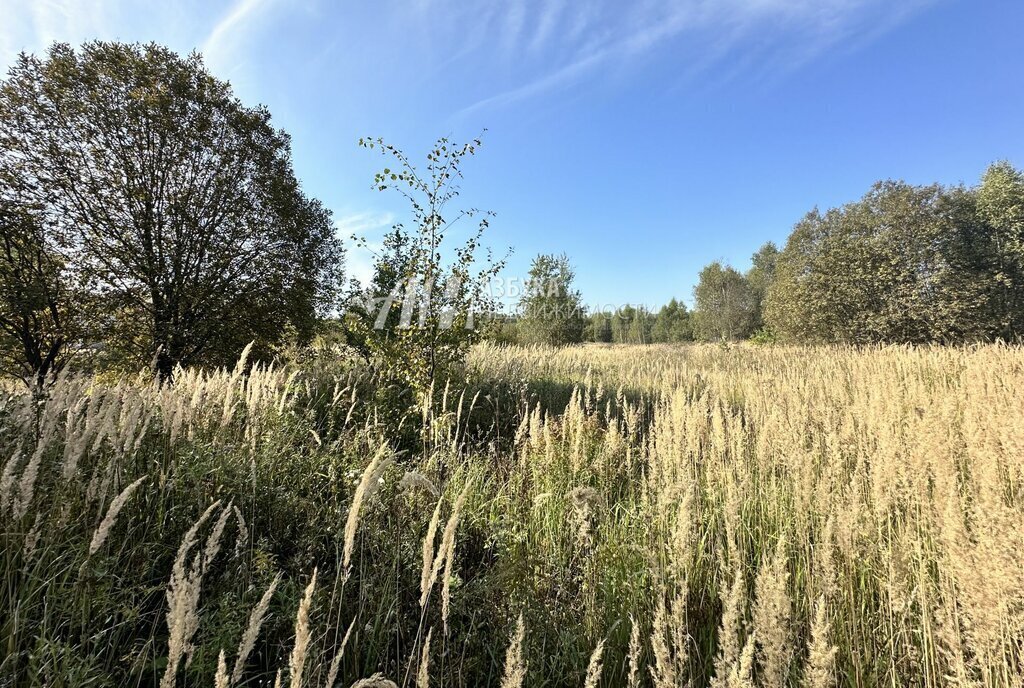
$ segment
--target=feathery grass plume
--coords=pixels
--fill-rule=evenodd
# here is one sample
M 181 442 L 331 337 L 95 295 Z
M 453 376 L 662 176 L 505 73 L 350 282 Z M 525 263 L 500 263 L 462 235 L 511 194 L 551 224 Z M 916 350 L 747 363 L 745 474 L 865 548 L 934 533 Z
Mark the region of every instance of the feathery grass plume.
M 432 627 L 428 632 L 422 650 L 416 682 L 416 688 L 429 688 L 429 671 L 430 649 L 432 637 Z
M 295 627 L 295 644 L 289 660 L 290 676 L 290 688 L 301 688 L 303 674 L 311 636 L 309 624 L 310 609 L 317 579 L 317 569 L 314 569 L 312 577 L 305 591 L 304 596 L 298 608 Z
M 601 676 L 602 668 L 602 658 L 606 641 L 602 639 L 598 644 L 593 652 L 589 661 L 585 679 L 584 688 L 596 688 Z
M 751 633 L 747 640 L 739 657 L 729 672 L 728 680 L 727 684 L 728 688 L 755 688 L 755 684 L 753 680 L 753 670 L 756 633 Z
M 197 543 L 197 538 L 198 532 L 209 518 L 214 511 L 219 508 L 221 504 L 221 500 L 217 500 L 210 504 L 200 517 L 190 528 L 183 537 L 182 541 L 177 552 L 173 567 L 175 571 L 185 572 L 185 564 L 188 554 Z
M 67 480 L 73 478 L 77 471 L 77 466 L 85 447 L 87 436 L 91 429 L 89 411 L 94 405 L 85 405 L 85 399 L 81 399 L 76 405 L 68 409 L 65 430 L 65 440 L 64 453 L 62 459 L 62 476 Z M 83 405 L 86 407 L 85 412 L 81 413 Z
M 686 685 L 686 677 L 688 673 L 689 648 L 690 638 L 687 632 L 686 607 L 688 592 L 688 583 L 684 578 L 670 605 L 666 602 L 668 592 L 664 582 L 660 587 L 651 636 L 651 643 L 656 665 L 650 668 L 653 683 L 656 688 L 674 687 L 680 685 Z
M 1003 482 L 1001 477 L 994 475 L 985 478 L 990 484 L 981 488 L 976 508 L 984 514 L 984 522 L 960 542 L 956 542 L 948 554 L 949 570 L 954 577 L 959 605 L 963 613 L 963 627 L 968 646 L 979 660 L 983 674 L 1009 674 L 1012 664 L 1006 660 L 1006 647 L 1019 644 L 1024 635 L 1024 589 L 1020 586 L 1024 576 L 1024 530 L 1021 526 L 1020 510 L 1006 507 L 1001 494 Z
M 41 528 L 43 521 L 43 512 L 36 513 L 33 525 L 25 537 L 23 547 L 24 557 L 26 561 L 31 560 L 39 541 L 41 534 Z
M 166 669 L 161 682 L 161 688 L 172 688 L 176 683 L 177 670 L 182 657 L 190 658 L 193 648 L 191 642 L 199 623 L 198 609 L 201 581 L 201 571 L 197 562 L 191 571 L 186 572 L 183 566 L 175 566 L 166 593 L 168 608 L 167 622 L 169 634 L 168 645 L 168 659 Z
M 324 684 L 325 688 L 333 688 L 340 668 L 340 664 L 343 658 L 346 647 L 355 625 L 355 618 L 349 625 L 349 626 L 335 655 L 330 665 L 327 679 Z
M 262 626 L 266 618 L 271 599 L 281 579 L 280 572 L 275 577 L 259 601 L 250 614 L 247 627 L 241 638 L 238 648 L 237 655 L 231 675 L 231 684 L 236 684 L 241 680 L 245 665 L 254 647 Z
M 834 558 L 834 545 L 835 515 L 830 511 L 820 537 L 814 546 L 812 560 L 812 573 L 816 589 L 830 599 L 835 593 L 836 583 L 836 568 Z
M 393 457 L 384 458 L 389 449 L 386 444 L 382 444 L 377 453 L 364 471 L 353 497 L 344 531 L 343 562 L 343 569 L 347 572 L 350 568 L 351 560 L 358 528 L 361 508 L 365 501 L 369 500 L 378 488 L 384 471 L 395 461 Z
M 640 677 L 641 645 L 642 641 L 640 628 L 635 617 L 630 616 L 631 628 L 628 656 L 628 663 L 629 669 L 627 683 L 627 688 L 639 688 Z M 657 684 L 655 688 L 660 688 Z
M 439 490 L 427 476 L 415 470 L 409 470 L 403 476 L 398 485 L 400 490 L 407 493 L 417 489 L 421 489 L 426 491 L 436 498 L 440 495 Z
M 663 498 L 667 500 L 666 513 L 672 505 L 676 505 L 676 516 L 670 527 L 669 571 L 675 579 L 682 579 L 688 575 L 691 561 L 695 550 L 694 541 L 696 537 L 694 523 L 694 494 L 695 490 L 692 480 L 688 478 L 682 497 L 679 497 L 674 485 L 671 493 L 665 494 Z
M 149 476 L 142 476 L 127 486 L 110 504 L 105 516 L 95 531 L 89 547 L 88 556 L 92 556 L 102 547 L 115 523 L 120 512 L 135 491 Z
M 9 508 L 11 508 L 14 500 L 13 489 L 16 475 L 19 467 L 22 454 L 19 447 L 12 455 L 5 464 L 2 474 L 0 474 L 0 515 L 6 513 Z
M 450 584 L 452 579 L 455 554 L 455 542 L 454 538 L 448 543 L 446 552 L 444 556 L 445 560 L 445 564 L 442 576 L 442 620 L 446 633 L 448 629 L 448 621 L 450 610 L 451 595 Z
M 537 451 L 541 448 L 541 444 L 544 425 L 541 410 L 541 404 L 539 401 L 529 417 L 529 432 L 528 430 L 529 443 L 532 450 Z
M 528 412 L 522 416 L 518 427 L 514 436 L 513 446 L 518 449 L 522 447 L 525 439 L 528 435 L 530 419 L 530 414 Z
M 368 678 L 361 679 L 352 684 L 351 688 L 398 688 L 394 682 L 386 678 L 383 673 L 378 672 Z
M 733 583 L 727 596 L 723 598 L 723 614 L 719 628 L 718 643 L 719 650 L 714 663 L 715 674 L 711 686 L 715 688 L 722 688 L 730 685 L 730 673 L 739 666 L 741 649 L 739 638 L 743 625 L 745 594 L 745 583 L 742 569 L 735 571 Z
M 500 688 L 522 688 L 527 669 L 527 662 L 524 655 L 523 646 L 525 635 L 524 619 L 521 612 L 517 620 L 516 629 L 506 653 L 504 672 Z
M 220 550 L 223 535 L 228 519 L 234 512 L 234 505 L 230 502 L 222 511 L 218 519 L 215 523 L 207 540 L 203 558 L 203 564 L 204 570 L 209 567 Z
M 672 650 L 667 639 L 671 637 L 668 620 L 668 612 L 665 600 L 666 592 L 664 585 L 662 585 L 655 614 L 650 641 L 655 662 L 650 671 L 655 688 L 671 688 L 677 685 L 677 679 L 674 660 L 672 656 Z M 631 675 L 633 672 L 632 658 L 633 654 L 631 637 Z M 637 628 L 634 621 L 634 633 Z
M 430 592 L 444 566 L 446 574 L 450 574 L 450 566 L 446 566 L 454 554 L 455 536 L 462 509 L 466 500 L 473 481 L 468 479 L 455 503 L 451 514 L 441 537 L 441 542 L 437 555 L 434 559 L 426 586 L 421 589 L 421 595 L 420 604 L 421 608 L 425 606 Z
M 215 688 L 229 688 L 230 684 L 226 666 L 225 654 L 223 649 L 221 649 L 218 658 L 218 663 L 215 678 Z
M 186 533 L 176 555 L 166 593 L 168 607 L 167 622 L 169 634 L 168 643 L 168 660 L 164 675 L 161 681 L 161 688 L 170 688 L 175 685 L 177 670 L 182 657 L 186 657 L 186 663 L 190 661 L 193 649 L 192 639 L 199 625 L 198 606 L 202 574 L 198 556 L 192 567 L 186 569 L 186 561 L 189 553 L 196 544 L 198 531 L 214 511 L 221 504 L 219 499 L 208 507 L 200 517 Z
M 176 405 L 171 412 L 172 418 L 170 426 L 169 441 L 172 446 L 176 444 L 185 416 L 185 409 L 181 406 Z
M 824 595 L 816 603 L 808 650 L 808 662 L 805 674 L 806 685 L 810 688 L 833 688 L 835 684 L 835 659 L 838 649 L 830 643 L 829 634 L 829 628 Z
M 21 519 L 27 513 L 34 494 L 35 485 L 39 474 L 43 454 L 49 441 L 49 436 L 44 436 L 39 439 L 39 443 L 26 465 L 19 483 L 18 494 L 13 503 L 12 513 L 15 519 Z
M 760 665 L 759 680 L 765 688 L 780 688 L 785 685 L 793 652 L 791 624 L 792 611 L 788 588 L 788 572 L 785 539 L 779 538 L 773 557 L 768 565 L 763 565 L 758 571 L 755 583 L 755 600 L 753 610 L 753 624 L 759 643 L 758 658 Z
M 969 661 L 965 653 L 965 640 L 956 608 L 955 584 L 947 579 L 941 586 L 943 590 L 934 612 L 937 619 L 934 635 L 937 652 L 944 660 L 947 668 L 945 674 L 949 685 L 966 686 L 973 684 L 969 677 Z M 834 677 L 834 661 L 828 675 Z M 814 635 L 812 626 L 812 639 Z
M 434 546 L 435 546 L 436 533 L 439 526 L 441 508 L 443 499 L 438 499 L 425 536 L 422 545 L 422 563 L 420 589 L 421 591 L 421 607 L 425 603 L 431 584 L 431 571 L 435 554 Z
M 226 427 L 231 421 L 238 403 L 233 403 L 233 397 L 236 385 L 244 372 L 245 365 L 255 341 L 251 341 L 243 350 L 227 383 L 220 426 L 222 428 Z
M 282 688 L 282 670 L 279 668 L 276 674 L 274 685 L 274 688 Z
M 246 522 L 242 513 L 238 506 L 234 506 L 233 509 L 237 520 L 238 530 L 239 531 L 236 539 L 235 552 L 235 557 L 240 557 L 249 540 L 249 533 Z

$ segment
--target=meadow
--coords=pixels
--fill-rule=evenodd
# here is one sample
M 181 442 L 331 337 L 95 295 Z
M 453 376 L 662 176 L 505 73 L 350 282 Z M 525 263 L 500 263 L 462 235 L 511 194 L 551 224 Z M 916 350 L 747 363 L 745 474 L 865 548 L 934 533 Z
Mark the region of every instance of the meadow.
M 1021 686 L 1024 678 L 1024 350 L 1018 347 L 760 347 L 749 345 L 519 347 L 482 344 L 473 348 L 459 377 L 418 403 L 354 362 L 324 352 L 295 363 L 218 370 L 178 369 L 172 386 L 139 376 L 62 374 L 40 400 L 13 383 L 0 392 L 0 685 L 79 686 L 572 686 Z

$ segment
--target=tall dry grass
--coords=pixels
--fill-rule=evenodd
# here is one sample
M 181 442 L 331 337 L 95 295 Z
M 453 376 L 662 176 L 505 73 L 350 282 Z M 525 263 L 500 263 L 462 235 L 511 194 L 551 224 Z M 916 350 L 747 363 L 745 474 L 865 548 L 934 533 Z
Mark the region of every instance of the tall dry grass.
M 0 559 L 0 684 L 256 685 L 547 686 L 1018 686 L 1024 683 L 1024 353 L 1017 347 L 927 348 L 584 347 L 564 349 L 480 347 L 472 351 L 462 380 L 437 389 L 422 406 L 405 406 L 359 367 L 342 364 L 179 372 L 174 387 L 159 386 L 143 376 L 112 379 L 65 374 L 40 406 L 12 386 L 0 396 L 0 513 L 4 544 Z

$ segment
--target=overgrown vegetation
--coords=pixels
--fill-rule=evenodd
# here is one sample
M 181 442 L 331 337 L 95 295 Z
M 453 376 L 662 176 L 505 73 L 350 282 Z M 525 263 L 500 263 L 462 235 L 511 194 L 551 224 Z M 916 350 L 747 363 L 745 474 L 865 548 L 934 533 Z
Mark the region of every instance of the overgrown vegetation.
M 279 675 L 289 685 L 345 685 L 380 674 L 377 685 L 464 686 L 644 685 L 1019 685 L 1022 677 L 1024 543 L 1019 399 L 1024 392 L 1021 349 L 997 346 L 968 349 L 807 349 L 704 346 L 552 349 L 479 346 L 468 357 L 467 388 L 437 386 L 427 413 L 412 408 L 402 422 L 426 429 L 403 441 L 374 400 L 372 379 L 355 363 L 212 372 L 178 369 L 174 387 L 157 385 L 149 375 L 118 379 L 64 375 L 41 406 L 21 387 L 4 393 L 0 418 L 2 535 L 0 606 L 1 673 L 18 685 L 265 685 Z
M 421 172 L 400 149 L 379 139 L 364 138 L 358 143 L 367 149 L 378 149 L 396 168 L 386 167 L 375 175 L 374 186 L 379 191 L 395 190 L 409 205 L 412 230 L 399 223 L 394 225 L 374 263 L 374 273 L 369 284 L 349 296 L 346 320 L 349 340 L 384 377 L 410 388 L 422 403 L 437 381 L 453 374 L 480 333 L 473 315 L 494 310 L 487 283 L 503 269 L 504 261 L 495 259 L 481 241 L 493 213 L 474 208 L 450 209 L 450 204 L 459 198 L 464 161 L 482 145 L 480 138 L 461 145 L 441 137 L 426 156 L 426 173 Z M 475 220 L 478 226 L 460 245 L 452 246 L 448 236 L 459 223 Z M 366 247 L 365 237 L 352 238 Z
M 502 267 L 481 243 L 491 213 L 448 208 L 458 197 L 463 161 L 481 145 L 438 140 L 421 168 L 382 139 L 361 141 L 389 159 L 373 183 L 409 201 L 409 227 L 398 222 L 384 241 L 369 285 L 354 285 L 340 313 L 341 248 L 324 207 L 304 195 L 291 168 L 289 142 L 263 108 L 247 108 L 193 56 L 182 58 L 161 47 L 90 42 L 78 52 L 59 44 L 43 59 L 23 55 L 0 87 L 0 363 L 8 376 L 0 384 L 0 685 L 63 686 L 491 686 L 715 686 L 1020 686 L 1024 680 L 1023 350 L 1005 343 L 960 347 L 751 347 L 732 340 L 850 343 L 1015 341 L 1024 321 L 1024 176 L 1005 163 L 993 166 L 976 189 L 879 184 L 860 202 L 803 219 L 781 252 L 769 242 L 756 253 L 747 274 L 715 262 L 701 272 L 693 313 L 675 299 L 655 314 L 634 306 L 585 316 L 568 256 L 538 255 L 520 314 L 496 329 L 504 344 L 483 343 L 474 318 L 495 312 L 486 287 Z M 580 342 L 683 342 L 697 337 L 719 345 L 555 347 Z M 461 244 L 450 246 L 455 222 L 477 224 Z

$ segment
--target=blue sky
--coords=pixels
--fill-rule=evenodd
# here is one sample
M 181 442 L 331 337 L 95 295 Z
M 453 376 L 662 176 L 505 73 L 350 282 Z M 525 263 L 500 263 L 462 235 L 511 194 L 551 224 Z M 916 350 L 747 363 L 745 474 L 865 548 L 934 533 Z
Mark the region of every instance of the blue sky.
M 1003 158 L 1024 166 L 1024 52 L 1024 3 L 1012 0 L 648 0 L 593 2 L 585 0 L 417 0 L 361 2 L 255 0 L 167 3 L 0 0 L 0 64 L 5 70 L 19 50 L 40 51 L 55 40 L 77 43 L 93 38 L 161 42 L 181 52 L 199 49 L 216 75 L 230 80 L 244 103 L 264 103 L 292 137 L 296 170 L 307 191 L 332 208 L 343 236 L 356 231 L 374 240 L 404 211 L 400 199 L 368 188 L 381 159 L 355 145 L 361 135 L 380 136 L 419 156 L 439 134 L 467 140 L 487 128 L 483 150 L 467 165 L 464 201 L 497 212 L 487 242 L 499 251 L 514 245 L 507 276 L 523 275 L 537 252 L 567 252 L 576 266 L 578 284 L 588 304 L 662 303 L 674 295 L 688 300 L 699 268 L 716 258 L 746 269 L 751 253 L 767 239 L 783 244 L 793 224 L 811 208 L 832 206 L 857 198 L 878 178 L 902 178 L 915 183 L 974 183 L 990 161 Z M 353 252 L 349 270 L 365 276 L 369 256 Z

